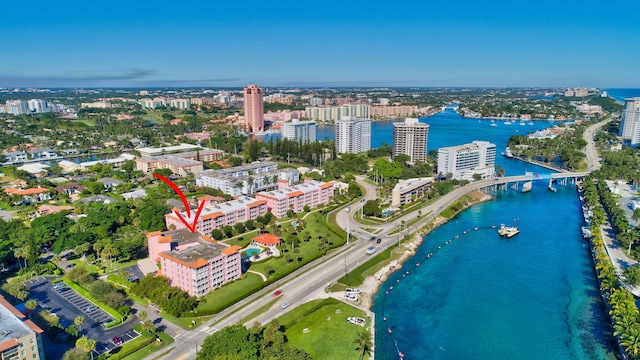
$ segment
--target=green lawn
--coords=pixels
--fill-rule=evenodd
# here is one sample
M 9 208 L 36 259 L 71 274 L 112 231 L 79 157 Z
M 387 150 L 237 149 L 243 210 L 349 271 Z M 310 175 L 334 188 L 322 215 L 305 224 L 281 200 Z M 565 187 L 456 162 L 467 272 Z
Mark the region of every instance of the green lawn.
M 199 312 L 216 310 L 211 313 L 219 312 L 224 309 L 225 305 L 230 305 L 246 297 L 247 293 L 253 289 L 260 287 L 263 282 L 262 278 L 259 275 L 250 273 L 244 273 L 242 278 L 226 285 L 209 293 L 202 298 L 196 310 Z
M 196 310 L 200 313 L 208 315 L 216 313 L 271 283 L 291 273 L 305 264 L 321 256 L 327 250 L 344 244 L 346 240 L 330 230 L 323 220 L 323 214 L 317 213 L 312 213 L 305 218 L 306 228 L 298 233 L 299 243 L 294 250 L 286 232 L 282 234 L 286 242 L 281 248 L 283 252 L 282 256 L 251 264 L 250 269 L 266 275 L 270 273 L 268 283 L 264 282 L 261 277 L 255 274 L 245 273 L 241 279 L 213 291 L 205 296 Z M 325 249 L 320 251 L 319 238 L 326 241 Z M 305 242 L 303 237 L 307 232 L 310 236 L 310 240 Z
M 134 353 L 124 358 L 123 360 L 142 360 L 150 354 L 171 344 L 175 341 L 168 334 L 162 333 L 158 333 L 158 337 L 161 339 L 161 343 L 154 342 L 141 349 Z
M 291 326 L 287 327 L 285 334 L 290 345 L 308 352 L 315 359 L 359 359 L 360 352 L 356 350 L 357 346 L 354 342 L 360 332 L 366 329 L 348 322 L 346 318 L 354 316 L 365 318 L 369 324 L 369 320 L 362 311 L 343 303 L 325 305 L 306 315 L 307 310 L 323 300 L 319 300 L 315 302 L 309 303 L 292 311 L 284 316 L 278 319 L 280 324 L 292 323 L 292 319 L 296 319 Z M 309 332 L 304 333 L 305 327 Z

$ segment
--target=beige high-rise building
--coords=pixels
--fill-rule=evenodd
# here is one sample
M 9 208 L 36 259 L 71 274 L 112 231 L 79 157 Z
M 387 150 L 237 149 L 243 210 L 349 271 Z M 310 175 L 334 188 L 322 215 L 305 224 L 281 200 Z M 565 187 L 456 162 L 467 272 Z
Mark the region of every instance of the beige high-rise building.
M 414 164 L 419 161 L 424 163 L 426 159 L 427 143 L 428 139 L 429 125 L 425 123 L 420 123 L 417 118 L 406 118 L 403 122 L 393 123 L 393 146 L 392 159 L 401 154 L 407 154 L 411 159 L 410 161 Z
M 251 128 L 251 132 L 256 133 L 264 131 L 264 115 L 263 88 L 253 84 L 244 88 L 244 101 L 245 121 L 245 125 Z

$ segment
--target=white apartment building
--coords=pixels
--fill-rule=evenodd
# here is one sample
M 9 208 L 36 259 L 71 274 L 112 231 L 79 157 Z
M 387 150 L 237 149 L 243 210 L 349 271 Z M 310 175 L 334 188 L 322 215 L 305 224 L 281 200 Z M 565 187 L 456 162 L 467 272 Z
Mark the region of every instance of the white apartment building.
M 424 163 L 426 160 L 427 144 L 428 139 L 429 125 L 425 123 L 420 123 L 417 118 L 406 118 L 403 122 L 393 123 L 393 143 L 392 158 L 402 154 L 408 155 L 411 159 L 410 161 L 414 164 L 419 161 Z
M 356 154 L 367 151 L 371 149 L 371 120 L 358 118 L 354 116 L 346 116 L 336 122 L 336 149 L 337 153 L 349 153 Z
M 442 148 L 438 149 L 438 167 L 437 165 L 438 174 L 443 175 L 452 174 L 452 179 L 472 181 L 474 173 L 480 175 L 482 179 L 493 177 L 495 172 L 496 145 L 485 141 L 473 141 L 472 143 Z
M 169 102 L 169 106 L 174 108 L 181 109 L 188 109 L 192 106 L 189 99 L 171 99 Z
M 299 121 L 299 119 L 292 119 L 292 122 L 287 122 L 282 124 L 282 137 L 286 139 L 307 143 L 316 142 L 316 121 Z
M 15 115 L 28 114 L 29 112 L 28 102 L 27 101 L 19 100 L 7 100 L 6 103 L 6 112 Z
M 236 196 L 246 195 L 261 191 L 272 190 L 278 188 L 279 181 L 285 181 L 289 184 L 300 182 L 300 174 L 298 170 L 288 168 L 282 169 L 278 169 L 277 163 L 271 162 L 257 162 L 230 168 L 215 170 L 206 170 L 196 175 L 196 186 L 203 186 L 218 189 L 229 195 Z
M 631 143 L 634 145 L 638 144 L 638 142 L 634 142 L 634 137 L 640 136 L 640 134 L 634 134 L 634 130 L 635 126 L 640 120 L 640 97 L 633 98 L 629 98 L 625 99 L 625 105 L 622 114 L 619 132 L 619 136 L 625 139 L 632 139 Z
M 361 118 L 370 118 L 371 108 L 369 105 L 363 104 L 347 104 L 347 105 L 324 107 L 306 107 L 305 112 L 306 110 L 307 117 L 313 120 L 324 122 L 335 122 L 347 116 L 351 116 Z

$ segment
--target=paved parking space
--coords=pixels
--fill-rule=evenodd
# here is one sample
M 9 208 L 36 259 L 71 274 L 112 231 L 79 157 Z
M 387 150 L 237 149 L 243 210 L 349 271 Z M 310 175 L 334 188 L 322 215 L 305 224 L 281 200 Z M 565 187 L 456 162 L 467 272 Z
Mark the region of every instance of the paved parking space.
M 75 318 L 80 315 L 85 316 L 85 322 L 80 328 L 80 333 L 91 339 L 96 340 L 96 354 L 101 354 L 116 347 L 112 340 L 114 336 L 122 337 L 123 342 L 127 342 L 140 335 L 133 330 L 133 324 L 138 323 L 135 317 L 127 323 L 116 327 L 112 329 L 105 329 L 102 324 L 114 319 L 98 307 L 94 308 L 88 308 L 94 305 L 76 292 L 66 286 L 62 283 L 54 284 L 50 282 L 56 278 L 54 277 L 39 278 L 24 282 L 30 291 L 30 297 L 38 302 L 40 308 L 47 309 L 58 316 L 61 324 L 73 324 Z M 57 284 L 63 284 L 59 286 L 55 288 Z
M 68 287 L 63 283 L 58 283 L 53 286 L 54 290 L 62 297 L 69 302 L 85 316 L 101 324 L 105 324 L 115 320 L 114 318 L 72 289 Z

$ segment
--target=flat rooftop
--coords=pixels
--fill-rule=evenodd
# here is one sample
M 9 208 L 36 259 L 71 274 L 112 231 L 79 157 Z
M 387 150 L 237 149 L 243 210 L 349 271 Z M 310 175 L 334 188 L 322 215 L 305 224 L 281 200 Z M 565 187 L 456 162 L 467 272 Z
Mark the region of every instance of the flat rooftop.
M 173 146 L 153 148 L 154 147 L 145 147 L 136 149 L 140 154 L 151 155 L 159 155 L 163 153 L 163 152 L 167 153 L 172 152 L 181 152 L 185 151 L 201 149 L 201 147 L 196 145 L 188 144 L 184 143 L 179 145 Z
M 9 310 L 4 304 L 0 304 L 0 343 L 2 343 L 13 338 L 19 339 L 34 332 L 20 319 Z

